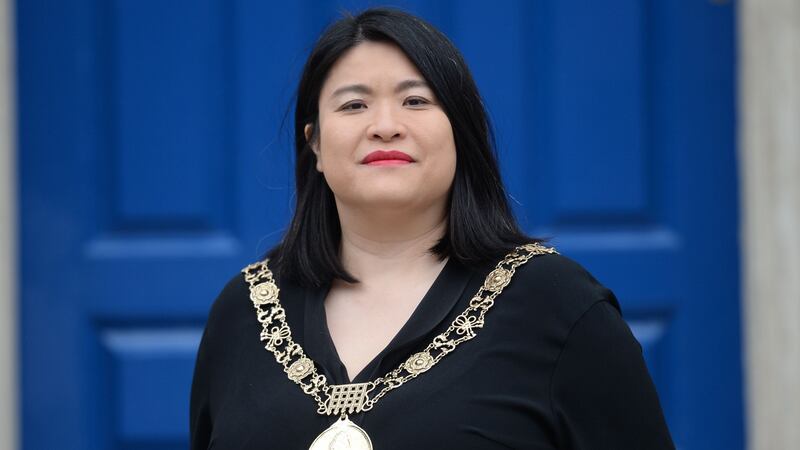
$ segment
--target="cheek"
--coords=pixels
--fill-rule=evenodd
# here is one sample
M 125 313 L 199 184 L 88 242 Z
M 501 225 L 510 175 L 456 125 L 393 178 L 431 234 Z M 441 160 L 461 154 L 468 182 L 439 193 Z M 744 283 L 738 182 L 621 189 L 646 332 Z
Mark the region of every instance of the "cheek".
M 329 167 L 338 166 L 345 166 L 351 164 L 358 146 L 359 138 L 351 129 L 345 126 L 338 126 L 334 122 L 326 124 L 326 128 L 322 129 L 320 135 L 320 150 L 324 164 Z
M 320 137 L 318 144 L 317 170 L 322 173 L 328 185 L 337 195 L 341 195 L 352 187 L 353 173 L 353 156 L 357 143 L 357 139 L 354 143 L 353 133 L 349 132 L 351 128 L 333 118 L 320 120 Z
M 454 172 L 456 161 L 456 149 L 452 129 L 449 120 L 443 115 L 430 123 L 434 126 L 429 127 L 426 135 L 427 145 L 431 152 L 431 156 L 437 160 L 437 166 L 440 171 L 445 172 Z
M 440 111 L 438 113 L 432 116 L 428 117 L 425 123 L 427 125 L 428 133 L 432 138 L 439 142 L 442 148 L 449 147 L 454 147 L 454 140 L 452 127 L 447 115 Z

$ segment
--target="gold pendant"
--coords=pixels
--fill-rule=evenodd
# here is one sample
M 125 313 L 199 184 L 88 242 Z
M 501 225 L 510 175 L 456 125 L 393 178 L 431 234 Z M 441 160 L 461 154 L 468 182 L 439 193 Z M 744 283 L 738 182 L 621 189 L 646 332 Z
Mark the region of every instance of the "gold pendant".
M 351 421 L 344 415 L 338 419 L 335 423 L 321 433 L 312 443 L 309 450 L 373 450 L 370 438 L 364 430 Z

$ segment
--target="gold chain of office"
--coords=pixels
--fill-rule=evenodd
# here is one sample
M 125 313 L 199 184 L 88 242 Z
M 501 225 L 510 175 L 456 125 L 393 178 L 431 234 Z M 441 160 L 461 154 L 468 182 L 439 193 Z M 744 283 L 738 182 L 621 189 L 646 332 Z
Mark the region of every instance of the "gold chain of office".
M 250 287 L 250 298 L 256 310 L 258 320 L 262 326 L 260 339 L 283 367 L 289 379 L 300 386 L 304 392 L 316 400 L 319 414 L 334 415 L 370 411 L 376 402 L 389 392 L 430 369 L 462 343 L 475 337 L 477 329 L 483 328 L 485 315 L 494 304 L 495 299 L 509 283 L 517 268 L 537 255 L 558 253 L 555 249 L 535 243 L 529 243 L 517 247 L 503 258 L 488 275 L 478 291 L 471 299 L 467 308 L 455 318 L 447 330 L 436 336 L 424 350 L 412 355 L 398 367 L 385 375 L 370 382 L 339 385 L 329 385 L 325 376 L 318 372 L 313 361 L 307 357 L 301 346 L 293 341 L 291 331 L 285 319 L 286 314 L 278 299 L 279 289 L 267 264 L 269 259 L 246 266 L 242 271 Z

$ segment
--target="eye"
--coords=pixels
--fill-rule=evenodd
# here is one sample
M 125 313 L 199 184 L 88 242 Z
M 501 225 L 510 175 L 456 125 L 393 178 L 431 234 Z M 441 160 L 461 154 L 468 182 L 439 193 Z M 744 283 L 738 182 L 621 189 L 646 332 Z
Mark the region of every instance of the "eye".
M 410 106 L 423 106 L 431 103 L 429 101 L 423 98 L 419 97 L 411 97 L 409 98 L 404 102 Z
M 347 111 L 355 111 L 363 109 L 367 108 L 366 107 L 366 106 L 363 102 L 359 101 L 355 101 L 347 103 L 340 108 L 340 110 Z

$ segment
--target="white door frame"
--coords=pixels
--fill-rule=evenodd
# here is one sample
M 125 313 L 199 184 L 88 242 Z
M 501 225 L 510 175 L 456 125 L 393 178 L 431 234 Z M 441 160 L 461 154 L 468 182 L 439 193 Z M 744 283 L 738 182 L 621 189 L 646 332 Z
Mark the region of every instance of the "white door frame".
M 16 120 L 14 86 L 15 64 L 14 57 L 15 39 L 13 5 L 11 0 L 0 0 L 0 398 L 5 399 L 0 404 L 0 448 L 12 450 L 18 448 L 19 418 L 17 371 L 18 367 L 17 344 L 17 258 L 16 158 L 15 141 Z
M 749 450 L 766 450 L 800 448 L 800 330 L 800 32 L 800 3 L 796 0 L 741 0 L 739 4 L 739 151 L 741 190 L 743 313 L 748 439 Z

